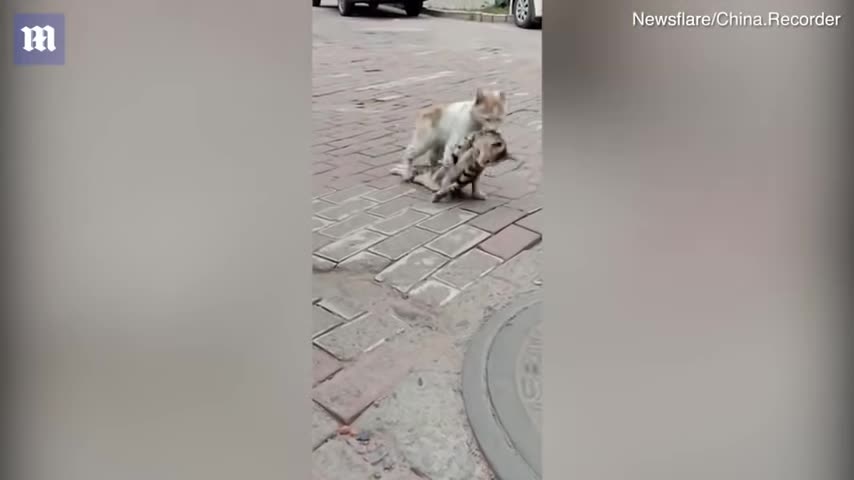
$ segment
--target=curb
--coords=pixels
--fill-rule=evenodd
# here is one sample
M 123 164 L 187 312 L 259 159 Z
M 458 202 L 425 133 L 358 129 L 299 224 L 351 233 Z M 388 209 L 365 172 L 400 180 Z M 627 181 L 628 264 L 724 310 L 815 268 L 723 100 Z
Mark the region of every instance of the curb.
M 542 304 L 542 293 L 537 290 L 520 295 L 506 307 L 492 314 L 470 341 L 464 357 L 462 376 L 462 395 L 467 419 L 483 456 L 493 471 L 496 480 L 541 480 L 539 460 L 535 460 L 533 465 L 523 455 L 517 445 L 513 445 L 504 426 L 498 416 L 496 401 L 491 395 L 488 367 L 495 366 L 491 354 L 496 341 L 506 329 L 518 330 L 527 326 L 513 321 L 524 311 Z M 539 441 L 534 449 L 539 451 Z
M 486 23 L 514 23 L 513 16 L 508 14 L 493 14 L 475 11 L 455 10 L 447 10 L 424 7 L 422 13 L 431 16 Z

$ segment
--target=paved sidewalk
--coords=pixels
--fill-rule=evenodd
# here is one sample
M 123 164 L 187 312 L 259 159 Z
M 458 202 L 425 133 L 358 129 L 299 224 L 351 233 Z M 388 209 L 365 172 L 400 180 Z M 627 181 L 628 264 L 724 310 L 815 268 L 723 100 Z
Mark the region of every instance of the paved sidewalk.
M 468 23 L 429 17 L 409 19 L 383 9 L 373 18 L 364 11 L 352 18 L 342 18 L 331 8 L 313 8 L 313 261 L 313 448 L 315 478 L 328 480 L 401 479 L 464 480 L 493 478 L 473 438 L 463 406 L 460 375 L 467 342 L 482 325 L 484 313 L 499 309 L 523 293 L 538 290 L 541 244 L 541 69 L 539 32 L 521 30 L 509 25 Z M 432 204 L 427 193 L 388 174 L 389 167 L 399 161 L 410 136 L 416 111 L 431 104 L 469 98 L 478 87 L 502 88 L 509 94 L 509 115 L 503 131 L 514 154 L 523 161 L 491 171 L 482 183 L 489 200 Z

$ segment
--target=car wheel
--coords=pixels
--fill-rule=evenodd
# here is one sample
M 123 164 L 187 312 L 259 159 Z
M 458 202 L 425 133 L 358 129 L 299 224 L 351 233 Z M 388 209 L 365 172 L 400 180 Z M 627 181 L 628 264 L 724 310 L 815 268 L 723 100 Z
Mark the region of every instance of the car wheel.
M 312 0 L 312 6 L 315 7 L 319 7 L 321 4 L 321 0 Z
M 415 17 L 419 16 L 422 10 L 423 4 L 423 0 L 407 0 L 404 4 L 404 9 L 407 16 L 411 17 Z
M 352 1 L 348 0 L 338 0 L 337 4 L 339 12 L 341 16 L 352 16 L 354 11 L 354 7 L 355 5 Z
M 515 0 L 512 5 L 513 9 L 514 24 L 521 28 L 530 29 L 534 27 L 536 23 L 534 17 L 533 0 Z

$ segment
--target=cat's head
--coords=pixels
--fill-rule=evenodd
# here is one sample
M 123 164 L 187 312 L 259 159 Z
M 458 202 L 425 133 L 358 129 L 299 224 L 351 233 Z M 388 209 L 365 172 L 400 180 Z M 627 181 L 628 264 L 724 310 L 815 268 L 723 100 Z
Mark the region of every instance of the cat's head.
M 487 91 L 479 88 L 476 93 L 474 104 L 472 110 L 473 119 L 483 127 L 490 129 L 495 129 L 499 127 L 503 121 L 506 114 L 506 94 L 502 91 Z
M 503 137 L 497 130 L 491 129 L 487 129 L 478 133 L 473 142 L 472 146 L 477 152 L 476 162 L 483 168 L 497 164 L 506 160 L 516 160 L 509 152 L 507 145 Z

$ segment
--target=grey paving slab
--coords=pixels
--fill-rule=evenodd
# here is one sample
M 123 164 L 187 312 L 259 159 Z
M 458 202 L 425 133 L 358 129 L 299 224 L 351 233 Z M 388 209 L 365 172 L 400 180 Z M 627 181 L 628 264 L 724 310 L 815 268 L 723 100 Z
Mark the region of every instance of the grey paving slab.
M 473 338 L 466 353 L 463 367 L 462 390 L 466 413 L 478 443 L 498 478 L 502 480 L 540 480 L 542 476 L 541 460 L 542 410 L 542 354 L 543 340 L 540 328 L 542 320 L 542 302 L 536 292 L 521 297 L 504 309 L 491 316 Z
M 517 221 L 516 224 L 534 232 L 542 234 L 544 221 L 545 221 L 544 215 L 542 209 L 532 214 Z
M 318 232 L 329 237 L 338 239 L 343 238 L 354 232 L 362 229 L 375 223 L 382 218 L 374 216 L 362 212 L 358 212 L 339 222 L 335 223 L 329 222 L 325 227 L 318 230 Z
M 336 263 L 315 255 L 312 255 L 312 272 L 322 273 L 332 271 L 336 267 Z
M 376 203 L 363 198 L 354 198 L 338 205 L 321 210 L 316 213 L 317 216 L 332 221 L 339 221 L 353 214 L 370 208 L 376 205 Z
M 335 222 L 314 216 L 316 217 L 312 217 L 312 231 L 314 232 L 322 229 L 334 223 Z
M 314 338 L 345 322 L 343 318 L 335 315 L 325 309 L 318 306 L 312 306 L 312 338 Z
M 411 227 L 378 243 L 368 250 L 393 260 L 397 260 L 414 250 L 437 237 L 437 234 L 415 227 Z
M 335 206 L 331 203 L 323 200 L 317 199 L 312 201 L 312 214 L 316 213 L 321 210 Z
M 411 208 L 418 211 L 432 215 L 437 214 L 460 205 L 460 201 L 456 200 L 444 200 L 441 202 L 434 202 L 430 199 L 418 199 L 412 203 Z
M 377 191 L 364 195 L 364 198 L 380 203 L 386 202 L 398 197 L 411 193 L 415 190 L 413 186 L 409 184 L 401 184 L 399 185 L 395 185 L 382 190 Z
M 336 432 L 338 428 L 338 424 L 336 420 L 321 407 L 312 401 L 312 430 L 311 434 L 312 450 L 316 449 L 325 441 L 333 436 Z
M 326 295 L 319 301 L 317 305 L 336 315 L 346 321 L 352 320 L 366 312 L 361 300 L 348 296 L 332 294 L 334 295 Z
M 363 459 L 341 438 L 335 437 L 324 443 L 312 452 L 312 480 L 371 480 L 375 469 Z
M 339 191 L 325 196 L 321 198 L 322 200 L 336 204 L 344 203 L 351 199 L 371 193 L 376 192 L 375 188 L 365 185 L 356 185 L 356 186 Z
M 485 200 L 469 200 L 461 203 L 460 208 L 469 211 L 480 214 L 487 212 L 497 207 L 508 203 L 511 200 L 493 195 L 491 195 Z
M 526 215 L 523 211 L 503 206 L 499 206 L 470 221 L 469 224 L 476 227 L 491 233 L 495 233 L 506 227 Z
M 410 299 L 432 306 L 441 307 L 445 305 L 452 300 L 460 293 L 459 289 L 450 286 L 434 279 L 430 278 L 411 290 L 409 295 Z
M 458 208 L 454 208 L 440 213 L 418 224 L 419 227 L 433 232 L 439 234 L 445 233 L 453 228 L 466 222 L 475 217 L 475 213 L 466 211 Z
M 333 375 L 342 369 L 342 364 L 330 354 L 315 346 L 312 346 L 312 387 L 328 379 Z
M 478 249 L 473 249 L 453 260 L 436 272 L 433 276 L 437 279 L 442 281 L 461 290 L 466 288 L 478 279 L 485 275 L 501 263 L 501 259 Z
M 447 262 L 448 259 L 440 254 L 425 248 L 418 248 L 394 263 L 376 276 L 376 280 L 382 283 L 385 283 L 406 294 L 411 288 L 434 272 Z
M 418 201 L 410 196 L 402 196 L 381 204 L 368 210 L 367 213 L 383 217 L 390 217 L 410 207 Z
M 407 326 L 403 321 L 391 315 L 383 315 L 375 313 L 370 313 L 335 329 L 315 339 L 314 342 L 339 360 L 344 361 L 353 360 L 363 353 L 377 346 L 381 343 L 405 331 Z
M 326 236 L 313 231 L 312 238 L 312 251 L 315 251 L 335 241 L 335 239 Z
M 383 270 L 391 263 L 390 259 L 384 257 L 368 251 L 362 251 L 350 257 L 346 260 L 337 265 L 340 270 L 347 270 L 355 272 L 364 272 L 376 274 Z
M 407 209 L 382 221 L 376 222 L 370 229 L 379 232 L 389 236 L 394 235 L 419 222 L 427 218 L 428 215 L 411 209 Z
M 426 247 L 450 258 L 455 258 L 490 237 L 489 233 L 468 225 L 461 225 L 438 237 L 426 245 Z
M 335 262 L 340 262 L 355 254 L 372 246 L 387 238 L 381 234 L 367 230 L 360 230 L 342 239 L 330 243 L 315 251 L 317 255 Z
M 522 251 L 536 244 L 540 240 L 541 235 L 516 225 L 510 225 L 482 243 L 479 247 L 485 251 L 506 260 L 511 258 Z

